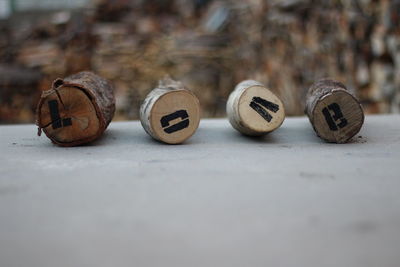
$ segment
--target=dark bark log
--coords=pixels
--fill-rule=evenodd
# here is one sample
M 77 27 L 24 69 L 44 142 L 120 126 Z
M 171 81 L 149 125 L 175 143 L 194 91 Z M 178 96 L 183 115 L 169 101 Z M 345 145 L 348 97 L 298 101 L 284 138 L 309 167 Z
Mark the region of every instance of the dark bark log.
M 58 79 L 54 81 L 52 89 L 43 92 L 37 108 L 37 123 L 40 135 L 42 129 L 51 140 L 55 143 L 62 146 L 75 146 L 91 142 L 100 137 L 108 126 L 114 116 L 115 108 L 115 104 L 114 91 L 112 86 L 108 81 L 93 73 L 89 72 L 81 72 L 63 79 Z
M 347 89 L 342 83 L 328 79 L 324 79 L 317 82 L 311 86 L 307 94 L 306 100 L 305 111 L 317 135 L 328 142 L 343 143 L 348 142 L 353 136 L 357 134 L 363 125 L 364 117 L 363 111 L 361 105 L 353 95 L 349 93 Z

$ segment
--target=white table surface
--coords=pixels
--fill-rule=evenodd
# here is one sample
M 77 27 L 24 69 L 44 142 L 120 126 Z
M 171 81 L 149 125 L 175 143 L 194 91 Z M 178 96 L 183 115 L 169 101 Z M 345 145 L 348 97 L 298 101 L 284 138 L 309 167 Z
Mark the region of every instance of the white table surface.
M 247 138 L 234 131 L 226 120 L 203 120 L 197 133 L 183 145 L 164 145 L 153 140 L 145 134 L 139 122 L 112 123 L 102 139 L 89 146 L 70 148 L 61 148 L 51 144 L 45 136 L 37 137 L 35 125 L 0 126 L 0 267 L 13 267 L 148 266 L 214 266 L 218 267 L 247 266 L 340 267 L 355 266 L 400 266 L 400 115 L 368 116 L 362 130 L 351 144 L 326 144 L 316 136 L 306 118 L 287 118 L 282 127 L 264 138 Z

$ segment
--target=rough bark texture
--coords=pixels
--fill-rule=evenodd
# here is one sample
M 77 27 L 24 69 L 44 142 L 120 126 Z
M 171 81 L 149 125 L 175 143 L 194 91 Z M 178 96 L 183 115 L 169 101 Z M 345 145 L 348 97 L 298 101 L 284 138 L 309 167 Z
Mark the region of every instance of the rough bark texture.
M 362 108 L 358 101 L 347 89 L 342 83 L 329 79 L 322 79 L 311 86 L 306 96 L 305 111 L 317 135 L 323 139 L 329 142 L 344 143 L 349 141 L 353 136 L 359 132 L 364 121 L 364 116 Z
M 344 84 L 340 83 L 340 82 L 329 79 L 322 79 L 313 84 L 312 85 L 309 90 L 306 96 L 306 98 L 305 111 L 309 118 L 312 123 L 313 113 L 313 111 L 317 102 L 319 99 L 335 90 L 335 91 L 340 90 L 345 90 L 347 93 L 348 91 Z
M 80 88 L 91 95 L 92 95 L 95 106 L 98 110 L 98 114 L 104 126 L 104 131 L 112 120 L 116 109 L 115 104 L 114 89 L 110 82 L 95 74 L 91 72 L 80 72 L 80 73 L 70 76 L 64 79 L 64 81 L 60 80 L 55 80 L 63 83 L 63 86 L 74 86 Z
M 81 72 L 63 79 L 58 79 L 53 82 L 52 89 L 43 92 L 37 108 L 37 124 L 39 128 L 39 136 L 42 129 L 53 143 L 63 146 L 75 146 L 91 142 L 100 137 L 104 132 L 113 118 L 115 110 L 115 103 L 114 90 L 111 84 L 106 80 L 91 72 Z M 63 108 L 68 107 L 69 104 L 75 104 L 73 103 L 66 103 L 60 96 L 59 91 L 64 89 L 73 90 L 79 90 L 85 93 L 78 95 L 79 97 L 88 98 L 92 106 L 79 107 L 75 108 L 79 111 L 80 108 L 85 109 L 94 109 L 94 117 L 88 117 L 88 120 L 98 120 L 98 126 L 94 135 L 86 136 L 83 134 L 77 139 L 71 140 L 66 142 L 58 140 L 56 136 L 50 134 L 50 127 L 49 123 L 43 124 L 43 115 L 42 108 L 48 97 L 56 93 Z M 75 109 L 75 114 L 68 114 L 68 109 L 66 109 L 65 116 L 72 117 L 79 117 L 79 113 Z M 59 131 L 64 131 L 62 127 Z M 60 120 L 63 119 L 62 114 Z

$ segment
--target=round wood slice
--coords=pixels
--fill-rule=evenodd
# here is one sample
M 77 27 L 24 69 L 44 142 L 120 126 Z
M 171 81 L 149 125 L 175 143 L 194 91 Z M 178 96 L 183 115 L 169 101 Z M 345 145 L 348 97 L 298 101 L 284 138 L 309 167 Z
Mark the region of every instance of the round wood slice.
M 361 105 L 353 95 L 349 93 L 343 84 L 329 79 L 325 79 L 316 83 L 311 87 L 307 96 L 306 105 L 306 112 L 314 129 L 318 136 L 328 142 L 341 143 L 346 143 L 355 135 L 360 131 L 364 121 L 364 114 Z
M 243 134 L 253 136 L 258 136 L 266 134 L 280 127 L 285 118 L 285 110 L 282 101 L 262 84 L 256 81 L 248 80 L 238 84 L 230 95 L 227 104 L 227 115 L 232 126 L 237 130 Z
M 195 95 L 190 91 L 186 89 L 178 82 L 170 80 L 163 80 L 160 84 L 159 88 L 154 89 L 146 98 L 141 107 L 140 117 L 143 126 L 147 133 L 155 139 L 170 144 L 178 144 L 183 142 L 192 136 L 198 128 L 200 120 L 200 106 L 199 101 Z
M 55 143 L 62 146 L 74 146 L 90 142 L 98 138 L 104 131 L 112 119 L 115 109 L 115 101 L 113 93 L 113 89 L 110 84 L 95 74 L 87 72 L 83 72 L 69 77 L 64 80 L 59 79 L 54 82 L 53 89 L 43 92 L 41 99 L 38 105 L 37 116 L 37 123 L 40 129 L 44 131 L 49 138 Z

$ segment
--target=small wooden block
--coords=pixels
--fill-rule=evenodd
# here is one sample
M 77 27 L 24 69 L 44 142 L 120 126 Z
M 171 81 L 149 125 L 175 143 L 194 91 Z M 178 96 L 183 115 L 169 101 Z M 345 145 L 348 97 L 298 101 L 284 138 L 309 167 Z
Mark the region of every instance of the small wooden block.
M 227 114 L 230 122 L 233 127 L 240 132 L 246 135 L 254 136 L 258 136 L 266 134 L 278 128 L 283 122 L 285 118 L 285 110 L 282 101 L 262 84 L 256 81 L 248 80 L 238 84 L 230 95 L 227 104 Z
M 55 81 L 52 90 L 44 91 L 38 105 L 37 114 L 37 124 L 54 143 L 63 146 L 74 146 L 90 142 L 98 138 L 104 131 L 112 119 L 115 109 L 115 101 L 113 93 L 113 89 L 109 83 L 95 74 L 88 72 L 84 72 L 68 77 L 64 80 L 58 79 Z
M 346 143 L 355 135 L 360 131 L 364 121 L 364 114 L 361 105 L 353 95 L 349 93 L 344 85 L 338 82 L 328 79 L 324 79 L 311 86 L 306 98 L 306 112 L 314 129 L 318 136 L 328 142 L 341 143 Z
M 153 90 L 146 98 L 141 107 L 140 116 L 141 122 L 147 133 L 155 139 L 170 144 L 178 144 L 183 142 L 192 136 L 198 128 L 200 120 L 200 106 L 199 101 L 195 95 L 190 91 L 184 88 L 181 83 L 167 78 L 159 82 L 160 83 L 159 87 Z

